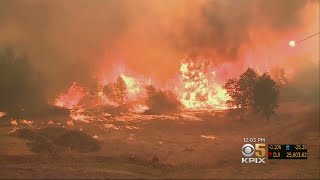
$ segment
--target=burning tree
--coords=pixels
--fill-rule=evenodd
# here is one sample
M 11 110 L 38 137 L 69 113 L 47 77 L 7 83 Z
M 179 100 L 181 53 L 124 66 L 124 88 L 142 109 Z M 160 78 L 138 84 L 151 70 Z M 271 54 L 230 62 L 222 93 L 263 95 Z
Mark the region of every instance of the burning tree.
M 244 111 L 250 107 L 253 103 L 253 89 L 258 77 L 258 76 L 257 72 L 253 69 L 252 68 L 248 68 L 240 77 L 239 82 L 238 82 L 240 90 L 243 94 L 243 99 L 241 99 L 241 109 Z
M 152 85 L 146 85 L 145 88 L 146 92 L 148 96 L 149 97 L 153 96 L 157 91 L 157 89 Z
M 227 101 L 227 105 L 231 108 L 235 108 L 239 111 L 241 107 L 241 102 L 244 102 L 240 99 L 242 98 L 240 91 L 240 89 L 237 78 L 236 80 L 234 77 L 233 79 L 229 79 L 226 83 L 224 87 L 231 98 L 231 99 Z M 242 119 L 241 113 L 240 115 L 240 119 Z
M 127 87 L 125 83 L 125 82 L 122 77 L 118 77 L 116 81 L 117 82 L 107 84 L 103 89 L 104 94 L 112 101 L 117 103 L 119 104 L 123 104 L 125 99 L 126 99 L 128 94 Z
M 87 93 L 86 92 L 84 88 L 79 85 L 75 82 L 73 82 L 66 93 L 61 93 L 56 99 L 54 104 L 59 107 L 62 107 L 67 109 L 71 109 L 78 104 Z
M 195 109 L 226 109 L 226 104 L 225 106 L 226 101 L 230 99 L 225 89 L 222 88 L 219 84 L 215 82 L 214 72 L 208 73 L 208 69 L 210 64 L 210 60 L 201 60 L 185 59 L 183 64 L 181 65 L 180 70 L 183 79 L 184 85 L 184 91 L 182 95 L 181 101 L 186 108 Z
M 288 83 L 288 79 L 286 78 L 286 74 L 284 68 L 282 68 L 278 66 L 271 68 L 270 76 L 272 77 L 272 78 L 276 83 L 278 87 L 282 87 L 286 85 Z

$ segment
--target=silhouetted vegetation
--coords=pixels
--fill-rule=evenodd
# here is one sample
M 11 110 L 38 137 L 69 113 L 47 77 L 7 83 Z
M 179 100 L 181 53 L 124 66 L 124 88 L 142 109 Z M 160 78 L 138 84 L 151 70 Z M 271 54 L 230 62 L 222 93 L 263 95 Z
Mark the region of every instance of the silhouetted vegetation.
M 124 101 L 127 97 L 128 92 L 127 89 L 126 85 L 124 81 L 121 77 L 118 77 L 116 81 L 117 82 L 107 84 L 103 89 L 104 94 L 106 95 L 108 99 L 121 105 L 122 103 L 123 105 Z
M 269 120 L 272 114 L 276 113 L 275 112 L 274 110 L 278 107 L 278 99 L 279 91 L 277 83 L 266 73 L 265 73 L 259 77 L 254 85 L 253 90 L 253 107 L 255 111 L 260 113 Z
M 232 79 L 228 80 L 224 87 L 226 87 L 225 88 L 232 99 L 228 101 L 227 102 L 230 108 L 235 108 L 239 115 L 241 120 L 245 119 L 244 118 L 244 115 L 247 109 L 252 106 L 253 102 L 253 88 L 255 83 L 258 76 L 254 69 L 248 68 L 240 77 L 239 79 Z
M 27 56 L 18 56 L 13 50 L 8 48 L 0 52 L 0 111 L 4 111 L 8 113 L 8 115 L 20 118 L 24 113 L 33 112 L 37 110 L 37 109 L 46 105 L 46 101 L 44 97 L 44 81 L 40 75 L 35 70 L 28 60 Z
M 252 108 L 256 112 L 260 113 L 264 116 L 269 120 L 274 111 L 278 106 L 279 87 L 275 81 L 266 73 L 260 76 L 252 69 L 248 68 L 240 77 L 239 79 L 232 79 L 228 80 L 224 86 L 228 93 L 231 97 L 231 100 L 227 101 L 228 106 L 235 109 L 239 116 L 242 121 L 247 110 Z
M 145 112 L 147 114 L 161 114 L 170 113 L 178 111 L 181 106 L 181 102 L 177 99 L 177 97 L 173 92 L 169 91 L 165 91 L 158 89 L 151 85 L 149 85 L 145 87 L 148 95 L 148 98 L 146 103 L 150 109 Z
M 15 135 L 20 138 L 25 139 L 30 141 L 27 144 L 31 151 L 37 153 L 47 153 L 51 154 L 60 153 L 64 151 L 68 148 L 71 150 L 78 152 L 83 153 L 98 151 L 101 146 L 100 142 L 93 138 L 89 135 L 81 131 L 73 130 L 69 130 L 64 128 L 52 127 L 48 127 L 36 131 L 29 129 L 20 129 L 16 130 Z

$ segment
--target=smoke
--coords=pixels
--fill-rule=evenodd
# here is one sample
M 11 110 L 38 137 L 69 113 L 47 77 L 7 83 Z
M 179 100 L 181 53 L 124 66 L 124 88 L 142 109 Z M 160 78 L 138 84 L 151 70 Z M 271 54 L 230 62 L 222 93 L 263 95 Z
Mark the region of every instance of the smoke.
M 177 0 L 173 1 L 149 0 L 95 0 L 91 1 L 87 0 L 68 1 L 58 0 L 1 0 L 0 5 L 0 48 L 10 46 L 29 55 L 30 59 L 49 82 L 48 92 L 55 95 L 58 90 L 68 87 L 73 80 L 83 84 L 91 84 L 93 76 L 98 76 L 97 72 L 104 71 L 106 76 L 114 71 L 114 65 L 121 61 L 129 69 L 162 82 L 166 81 L 179 72 L 180 60 L 183 56 L 203 56 L 212 58 L 214 62 L 219 64 L 227 62 L 236 63 L 244 61 L 244 53 L 247 48 L 260 44 L 264 45 L 265 38 L 273 37 L 275 39 L 285 33 L 294 34 L 303 30 L 307 22 L 303 15 L 307 4 L 319 4 L 319 1 L 295 0 L 206 0 Z M 268 34 L 260 34 L 260 32 L 271 32 Z
M 200 9 L 201 9 L 196 19 L 186 21 L 183 27 L 183 34 L 180 40 L 185 40 L 180 45 L 184 50 L 193 49 L 197 54 L 202 54 L 204 49 L 219 55 L 224 59 L 236 59 L 242 45 L 250 41 L 250 31 L 254 28 L 263 26 L 267 27 L 269 31 L 273 32 L 286 31 L 291 28 L 296 28 L 301 26 L 301 22 L 300 14 L 307 2 L 299 0 L 288 1 L 284 0 L 280 1 L 274 0 L 248 0 L 228 1 L 218 0 L 212 1 L 208 0 Z

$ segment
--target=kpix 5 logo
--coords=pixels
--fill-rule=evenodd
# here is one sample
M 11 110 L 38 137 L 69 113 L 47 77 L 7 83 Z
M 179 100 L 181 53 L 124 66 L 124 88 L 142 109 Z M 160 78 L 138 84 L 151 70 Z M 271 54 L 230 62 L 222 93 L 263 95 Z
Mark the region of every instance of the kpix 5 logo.
M 265 158 L 263 158 L 266 154 L 265 144 L 264 143 L 262 144 L 255 144 L 255 148 L 252 144 L 244 144 L 241 151 L 244 157 L 246 158 L 242 158 L 242 163 L 265 163 Z

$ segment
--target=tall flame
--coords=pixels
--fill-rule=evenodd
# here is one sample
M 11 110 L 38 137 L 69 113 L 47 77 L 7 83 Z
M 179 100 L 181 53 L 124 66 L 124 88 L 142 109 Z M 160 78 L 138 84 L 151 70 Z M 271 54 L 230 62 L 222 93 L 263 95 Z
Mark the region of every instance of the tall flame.
M 67 92 L 65 93 L 61 93 L 55 100 L 54 104 L 59 107 L 63 107 L 69 109 L 71 109 L 78 104 L 81 99 L 86 95 L 86 92 L 84 88 L 80 86 L 76 83 L 74 82 L 69 88 Z
M 136 97 L 141 91 L 141 86 L 140 82 L 138 82 L 135 78 L 122 74 L 120 75 L 121 77 L 124 81 L 126 85 L 128 91 L 128 95 L 129 99 L 132 98 Z
M 184 59 L 180 69 L 181 74 L 183 79 L 184 89 L 181 97 L 181 101 L 184 106 L 189 109 L 227 109 L 226 101 L 230 99 L 230 97 L 227 93 L 225 89 L 215 81 L 215 72 L 208 73 L 209 60 L 194 61 L 190 59 Z

